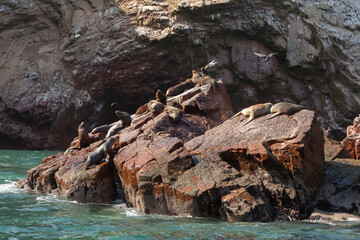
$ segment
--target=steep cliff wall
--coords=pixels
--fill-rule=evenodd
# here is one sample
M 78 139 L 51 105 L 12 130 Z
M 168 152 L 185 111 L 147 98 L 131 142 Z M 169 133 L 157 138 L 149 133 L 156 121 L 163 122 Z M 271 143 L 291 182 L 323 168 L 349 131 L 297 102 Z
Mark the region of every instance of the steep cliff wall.
M 359 36 L 360 26 L 359 3 L 350 0 L 332 1 L 273 1 L 269 0 L 237 1 L 222 0 L 210 1 L 186 1 L 166 0 L 162 1 L 68 0 L 3 0 L 0 5 L 0 145 L 33 148 L 66 148 L 76 133 L 77 125 L 84 120 L 91 125 L 112 121 L 115 117 L 109 106 L 111 102 L 117 101 L 123 110 L 133 113 L 137 107 L 152 97 L 157 89 L 164 89 L 189 77 L 192 69 L 198 69 L 212 59 L 217 59 L 220 63 L 212 73 L 227 84 L 235 110 L 257 102 L 268 101 L 292 100 L 318 112 L 325 129 L 340 129 L 345 127 L 349 119 L 353 119 L 360 109 L 359 89 L 360 81 L 360 53 Z M 278 52 L 277 57 L 265 63 L 251 52 Z

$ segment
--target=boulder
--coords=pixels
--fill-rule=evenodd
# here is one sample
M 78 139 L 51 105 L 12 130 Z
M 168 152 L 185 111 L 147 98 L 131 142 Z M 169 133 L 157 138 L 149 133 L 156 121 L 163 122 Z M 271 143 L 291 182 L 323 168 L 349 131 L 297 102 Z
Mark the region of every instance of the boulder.
M 157 114 L 149 113 L 133 117 L 132 124 L 115 135 L 117 140 L 112 149 L 109 163 L 103 163 L 85 171 L 85 161 L 88 155 L 101 144 L 101 140 L 93 143 L 80 151 L 72 150 L 66 156 L 62 153 L 45 159 L 39 167 L 29 170 L 26 181 L 19 182 L 19 186 L 35 189 L 39 192 L 53 192 L 81 202 L 104 202 L 115 198 L 120 190 L 125 202 L 145 213 L 222 218 L 231 221 L 270 221 L 282 219 L 301 219 L 305 217 L 305 208 L 311 195 L 322 181 L 324 168 L 324 139 L 314 111 L 302 110 L 290 116 L 284 115 L 269 119 L 269 115 L 260 117 L 245 125 L 246 118 L 242 116 L 229 119 L 234 113 L 226 90 L 222 81 L 189 90 L 168 100 L 176 103 L 184 112 L 184 117 L 178 122 L 172 122 L 166 112 Z

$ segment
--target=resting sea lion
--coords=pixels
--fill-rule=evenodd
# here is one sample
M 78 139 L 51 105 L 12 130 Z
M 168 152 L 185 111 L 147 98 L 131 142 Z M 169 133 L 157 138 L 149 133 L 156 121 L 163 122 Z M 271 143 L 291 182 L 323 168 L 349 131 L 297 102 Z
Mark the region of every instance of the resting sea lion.
M 187 79 L 186 81 L 169 88 L 166 93 L 166 97 L 175 96 L 182 93 L 187 90 L 193 88 L 195 85 L 192 81 L 191 79 Z
M 143 105 L 138 108 L 135 114 L 136 115 L 137 115 L 147 112 L 148 104 L 149 103 L 147 103 Z
M 178 108 L 168 105 L 163 109 L 168 113 L 168 114 L 170 118 L 173 122 L 177 122 L 180 121 L 183 116 L 184 116 L 182 110 L 181 110 Z
M 111 124 L 107 125 L 103 125 L 95 128 L 90 132 L 93 134 L 100 132 L 109 132 L 107 131 L 111 128 Z
M 78 127 L 78 136 L 79 140 L 77 144 L 73 147 L 68 148 L 65 153 L 69 150 L 71 149 L 75 149 L 80 150 L 82 148 L 88 147 L 90 144 L 90 138 L 88 133 L 87 128 L 84 127 L 85 123 L 83 122 L 82 121 Z
M 99 164 L 101 160 L 105 159 L 108 163 L 108 159 L 107 159 L 109 152 L 110 149 L 116 140 L 116 138 L 112 137 L 110 138 L 93 152 L 91 153 L 87 159 L 85 169 L 89 169 L 91 165 L 95 164 Z
M 256 117 L 267 114 L 270 112 L 270 108 L 274 105 L 271 103 L 262 103 L 264 104 L 259 104 L 253 105 L 249 107 L 242 110 L 236 114 L 232 117 L 230 118 L 233 118 L 241 114 L 249 118 L 245 124 L 243 125 L 245 125 L 251 121 Z
M 201 79 L 201 77 L 196 70 L 192 70 L 192 76 L 191 81 L 195 84 L 197 84 Z
M 160 102 L 155 100 L 151 100 L 150 102 L 149 100 L 148 107 L 148 111 L 146 112 L 151 111 L 153 113 L 158 113 L 162 112 L 163 108 L 164 108 L 164 104 L 163 104 Z
M 273 105 L 270 110 L 270 113 L 274 113 L 267 119 L 270 119 L 274 117 L 279 115 L 284 114 L 290 115 L 295 113 L 305 108 L 304 106 L 295 104 L 288 102 L 281 102 Z

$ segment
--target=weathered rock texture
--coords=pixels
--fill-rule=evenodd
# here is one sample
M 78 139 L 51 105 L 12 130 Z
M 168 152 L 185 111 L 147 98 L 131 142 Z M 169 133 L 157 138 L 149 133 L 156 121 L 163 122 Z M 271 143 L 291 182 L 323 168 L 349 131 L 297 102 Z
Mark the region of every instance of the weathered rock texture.
M 359 89 L 360 46 L 359 42 L 360 18 L 358 1 L 349 0 L 329 1 L 296 0 L 273 1 L 257 0 L 251 1 L 223 0 L 211 1 L 185 0 L 169 1 L 65 0 L 2 0 L 0 7 L 0 145 L 33 148 L 66 148 L 76 134 L 76 129 L 80 122 L 85 121 L 91 125 L 114 121 L 109 105 L 114 101 L 118 101 L 123 111 L 135 112 L 136 107 L 152 97 L 158 88 L 164 91 L 169 87 L 190 77 L 192 69 L 198 69 L 214 58 L 220 63 L 213 73 L 227 85 L 236 111 L 254 103 L 290 99 L 318 112 L 318 118 L 326 129 L 344 129 L 344 122 L 355 117 L 360 110 Z M 256 57 L 253 51 L 263 53 L 278 52 L 277 57 L 266 63 Z
M 360 215 L 360 201 L 359 197 L 360 191 L 360 161 L 347 159 L 337 159 L 334 161 L 327 161 L 325 165 L 326 169 L 325 174 L 324 183 L 319 190 L 315 198 L 317 200 L 311 205 L 327 215 L 324 215 L 316 211 L 311 215 L 311 219 L 335 220 L 340 217 L 338 220 L 352 220 L 349 218 L 359 219 Z M 344 215 L 341 213 L 346 213 L 349 215 Z M 336 215 L 340 214 L 340 216 Z
M 19 183 L 19 187 L 35 189 L 39 192 L 56 192 L 82 202 L 92 202 L 109 201 L 116 196 L 116 185 L 120 186 L 122 196 L 125 202 L 146 213 L 152 213 L 187 216 L 220 217 L 229 221 L 270 221 L 280 219 L 300 219 L 305 217 L 305 209 L 311 195 L 322 181 L 324 168 L 324 142 L 320 125 L 313 111 L 303 110 L 291 116 L 284 115 L 267 120 L 270 115 L 260 117 L 245 125 L 245 116 L 228 119 L 233 113 L 230 101 L 223 83 L 219 82 L 215 85 L 208 84 L 200 88 L 194 88 L 169 100 L 178 102 L 186 116 L 179 122 L 173 123 L 165 111 L 155 116 L 150 113 L 133 118 L 132 124 L 115 135 L 118 141 L 113 147 L 109 164 L 103 163 L 85 172 L 85 159 L 102 141 L 98 141 L 85 148 L 66 155 L 62 154 L 45 159 L 40 166 L 28 171 L 27 179 Z

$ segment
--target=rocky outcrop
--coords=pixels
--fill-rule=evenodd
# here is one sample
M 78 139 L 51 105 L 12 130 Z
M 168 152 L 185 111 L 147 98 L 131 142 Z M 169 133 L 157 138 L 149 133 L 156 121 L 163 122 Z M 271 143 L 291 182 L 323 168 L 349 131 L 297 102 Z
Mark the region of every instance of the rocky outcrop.
M 77 126 L 83 121 L 91 125 L 107 123 L 116 120 L 110 110 L 110 103 L 117 101 L 123 111 L 134 113 L 137 106 L 153 97 L 157 89 L 163 90 L 190 77 L 192 69 L 198 69 L 216 57 L 219 63 L 212 73 L 226 83 L 235 110 L 260 102 L 276 102 L 290 99 L 318 112 L 318 119 L 326 130 L 344 129 L 346 122 L 359 112 L 360 101 L 357 95 L 359 84 L 359 25 L 358 2 L 350 0 L 331 1 L 290 0 L 280 1 L 230 1 L 226 0 L 210 1 L 189 0 L 185 1 L 109 1 L 35 0 L 17 1 L 3 0 L 0 5 L 0 52 L 0 145 L 10 147 L 43 148 L 67 148 L 76 133 Z M 266 64 L 252 52 L 270 53 L 275 51 L 280 53 Z
M 290 116 L 285 115 L 267 119 L 269 115 L 260 117 L 245 125 L 245 116 L 228 119 L 234 114 L 223 82 L 218 82 L 189 90 L 168 100 L 179 104 L 185 115 L 179 122 L 172 122 L 166 112 L 155 115 L 151 113 L 133 117 L 132 124 L 115 135 L 117 143 L 112 147 L 109 164 L 103 163 L 85 171 L 85 162 L 88 155 L 103 142 L 98 141 L 79 151 L 70 150 L 68 154 L 61 153 L 45 159 L 41 165 L 28 171 L 27 179 L 19 183 L 19 187 L 34 189 L 39 192 L 48 192 L 59 193 L 71 199 L 83 202 L 97 202 L 108 201 L 114 198 L 119 190 L 126 203 L 146 213 L 224 218 L 229 221 L 271 221 L 281 219 L 300 219 L 305 217 L 305 208 L 315 190 L 322 181 L 324 168 L 324 142 L 319 123 L 313 111 L 303 110 Z
M 324 183 L 319 190 L 315 198 L 317 200 L 312 205 L 316 210 L 311 214 L 310 219 L 315 220 L 358 220 L 360 215 L 359 209 L 360 207 L 359 195 L 360 191 L 360 162 L 356 160 L 346 159 L 337 159 L 333 161 L 327 161 L 325 165 L 326 169 Z

